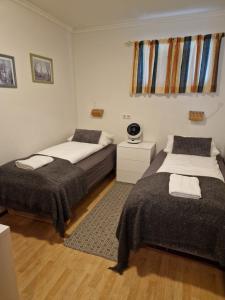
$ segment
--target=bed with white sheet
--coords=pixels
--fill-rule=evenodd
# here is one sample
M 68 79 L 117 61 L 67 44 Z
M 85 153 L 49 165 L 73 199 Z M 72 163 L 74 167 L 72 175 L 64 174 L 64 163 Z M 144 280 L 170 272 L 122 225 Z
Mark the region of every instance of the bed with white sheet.
M 10 162 L 0 167 L 0 204 L 6 208 L 30 213 L 51 218 L 56 229 L 63 237 L 65 230 L 65 225 L 71 216 L 71 211 L 75 204 L 82 200 L 92 187 L 100 181 L 115 168 L 116 156 L 116 146 L 112 144 L 112 138 L 102 140 L 102 133 L 92 139 L 90 137 L 92 133 L 96 135 L 96 131 L 92 131 L 82 130 L 82 136 L 77 135 L 77 139 L 72 141 L 68 141 L 43 150 L 27 158 Z M 87 134 L 85 137 L 83 133 Z
M 115 271 L 122 273 L 128 266 L 130 251 L 136 250 L 144 245 L 156 246 L 192 255 L 210 260 L 219 264 L 220 266 L 225 267 L 225 185 L 224 181 L 225 175 L 225 166 L 223 160 L 211 139 L 191 138 L 184 139 L 175 137 L 171 147 L 167 147 L 159 153 L 146 171 L 143 176 L 132 189 L 124 206 L 117 229 L 117 237 L 119 241 L 118 258 L 117 266 L 111 268 Z

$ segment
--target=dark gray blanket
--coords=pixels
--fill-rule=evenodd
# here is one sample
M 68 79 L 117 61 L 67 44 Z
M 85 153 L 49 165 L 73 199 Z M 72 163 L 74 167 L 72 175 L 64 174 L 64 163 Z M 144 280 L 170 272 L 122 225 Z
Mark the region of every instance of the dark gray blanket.
M 155 173 L 167 155 L 161 152 L 150 168 L 145 173 L 142 179 L 139 180 L 132 190 L 126 202 L 122 212 L 117 230 L 117 237 L 119 241 L 118 264 L 113 269 L 121 273 L 128 265 L 129 254 L 130 250 L 136 250 L 144 244 L 159 246 L 205 258 L 218 262 L 221 266 L 225 266 L 225 184 L 218 179 L 206 177 L 199 177 L 200 185 L 202 193 L 202 199 L 197 200 L 170 196 L 168 190 L 170 173 Z M 218 156 L 218 163 L 224 176 L 224 164 L 221 158 Z
M 45 166 L 33 171 L 20 169 L 16 167 L 14 161 L 6 164 L 0 167 L 0 205 L 10 209 L 20 210 L 32 213 L 37 213 L 46 216 L 50 216 L 57 231 L 63 236 L 65 229 L 65 222 L 71 217 L 71 209 L 75 203 L 82 199 L 87 192 L 87 184 L 83 175 L 84 171 L 78 167 L 65 160 L 55 158 L 53 162 Z

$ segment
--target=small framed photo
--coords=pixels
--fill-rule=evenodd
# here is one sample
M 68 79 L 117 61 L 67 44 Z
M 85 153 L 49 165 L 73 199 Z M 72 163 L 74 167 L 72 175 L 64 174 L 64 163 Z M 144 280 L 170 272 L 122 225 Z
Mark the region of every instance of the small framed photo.
M 17 86 L 16 74 L 15 67 L 15 62 L 14 57 L 2 54 L 0 54 L 0 87 L 9 88 L 16 88 Z
M 34 54 L 31 53 L 30 56 L 31 65 L 32 77 L 33 82 L 42 83 L 54 84 L 53 73 L 53 60 L 50 58 Z

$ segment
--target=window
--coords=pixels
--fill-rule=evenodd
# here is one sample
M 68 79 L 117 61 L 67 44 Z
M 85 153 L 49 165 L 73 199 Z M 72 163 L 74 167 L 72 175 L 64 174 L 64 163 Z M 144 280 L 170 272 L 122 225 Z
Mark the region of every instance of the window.
M 131 93 L 132 95 L 143 94 L 164 94 L 187 93 L 209 93 L 216 92 L 217 86 L 218 67 L 221 41 L 224 33 L 211 34 L 173 38 L 158 40 L 134 42 L 133 71 Z

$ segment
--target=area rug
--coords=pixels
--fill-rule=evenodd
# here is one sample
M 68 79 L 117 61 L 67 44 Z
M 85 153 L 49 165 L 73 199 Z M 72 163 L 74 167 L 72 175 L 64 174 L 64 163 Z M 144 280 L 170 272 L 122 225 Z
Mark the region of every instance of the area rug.
M 132 184 L 116 182 L 113 186 L 109 191 L 100 201 L 78 226 L 69 238 L 65 239 L 64 244 L 65 246 L 81 251 L 91 254 L 103 257 L 113 261 L 117 261 L 118 242 L 116 238 L 116 230 L 121 212 L 128 195 L 131 190 L 133 186 Z

